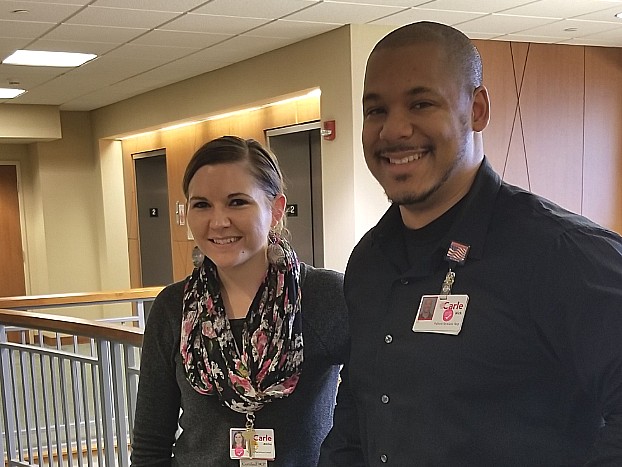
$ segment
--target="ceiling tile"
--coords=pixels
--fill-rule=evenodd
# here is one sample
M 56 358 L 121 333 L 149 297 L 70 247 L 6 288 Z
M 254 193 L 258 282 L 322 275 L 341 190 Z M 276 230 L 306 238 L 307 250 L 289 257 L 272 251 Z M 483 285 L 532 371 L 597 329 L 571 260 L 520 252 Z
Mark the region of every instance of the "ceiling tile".
M 209 2 L 209 0 L 96 0 L 92 5 L 99 7 L 113 7 L 126 9 L 159 11 L 164 12 L 173 12 L 182 13 Z
M 83 6 L 88 4 L 93 0 L 28 0 L 29 2 L 34 3 L 43 3 L 48 5 L 65 4 L 74 5 L 78 5 Z
M 616 24 L 622 28 L 622 20 L 615 17 L 616 13 L 622 13 L 622 3 L 619 3 L 615 6 L 611 7 L 590 13 L 582 15 L 577 16 L 573 19 L 591 20 L 596 21 L 602 21 L 611 22 Z
M 0 38 L 36 38 L 55 26 L 55 23 L 16 21 L 12 21 L 0 20 Z
M 498 14 L 491 14 L 472 20 L 460 24 L 460 30 L 467 32 L 481 32 L 501 34 L 521 32 L 522 31 L 557 21 L 550 18 L 526 17 Z
M 315 4 L 311 7 L 288 16 L 287 19 L 294 20 L 335 23 L 347 24 L 350 23 L 367 23 L 383 17 L 400 11 L 404 9 L 403 7 L 379 6 L 375 5 L 344 3 L 331 3 L 324 1 L 325 2 Z
M 212 0 L 212 1 L 193 11 L 193 13 L 232 16 L 269 19 L 279 18 L 309 6 L 305 3 L 297 1 L 269 0 L 263 0 L 259 1 L 255 0 Z
M 24 1 L 3 0 L 0 4 L 0 19 L 4 20 L 21 21 L 50 22 L 56 23 L 64 20 L 83 8 L 79 5 L 68 5 L 49 3 L 40 3 Z M 11 13 L 15 10 L 21 9 L 28 11 L 24 13 Z
M 498 12 L 533 2 L 534 0 L 457 0 L 434 0 L 419 7 L 444 10 L 469 11 L 473 12 L 490 13 Z
M 198 49 L 194 48 L 165 46 L 150 46 L 131 43 L 123 45 L 105 55 L 110 61 L 118 58 L 136 60 L 148 60 L 160 63 L 165 63 L 190 54 Z
M 0 61 L 12 54 L 15 50 L 21 49 L 27 46 L 31 39 L 7 38 L 0 38 Z
M 31 50 L 58 51 L 63 52 L 92 53 L 98 55 L 102 55 L 117 46 L 116 44 L 97 42 L 71 41 L 40 39 L 42 40 L 36 40 L 30 44 L 27 48 Z
M 148 11 L 135 10 L 115 8 L 89 6 L 68 20 L 68 24 L 99 26 L 127 27 L 136 28 L 153 28 L 168 21 L 177 16 L 177 13 L 168 12 Z
M 46 82 L 60 75 L 69 71 L 70 69 L 66 68 L 52 67 L 32 67 L 13 65 L 0 64 L 0 84 L 9 80 L 17 80 L 23 88 L 28 90 L 36 86 Z
M 328 3 L 336 3 L 357 4 L 361 4 L 378 6 L 385 7 L 396 7 L 401 8 L 418 6 L 430 2 L 430 0 L 324 0 Z
M 342 24 L 336 23 L 324 23 L 288 20 L 276 20 L 253 30 L 252 34 L 257 36 L 276 37 L 290 38 L 299 40 L 321 34 L 328 31 L 335 29 L 342 26 Z
M 100 42 L 116 44 L 121 44 L 131 40 L 147 31 L 146 29 L 99 26 L 93 26 L 66 24 L 62 24 L 44 36 L 43 39 L 91 42 Z
M 506 14 L 557 18 L 561 19 L 568 18 L 592 12 L 596 10 L 607 8 L 607 6 L 601 2 L 589 1 L 548 0 L 531 3 L 504 11 Z
M 585 36 L 591 34 L 599 33 L 611 30 L 616 29 L 616 25 L 612 23 L 599 22 L 595 21 L 584 21 L 569 19 L 571 20 L 561 20 L 554 23 L 541 26 L 534 28 L 523 30 L 521 34 L 547 36 L 557 37 L 563 40 Z
M 207 32 L 233 35 L 242 33 L 266 23 L 266 19 L 244 18 L 228 16 L 205 15 L 192 13 L 183 16 L 159 28 L 163 30 L 168 30 L 198 32 Z
M 484 16 L 484 13 L 473 13 L 453 11 L 417 8 L 413 8 L 392 15 L 376 21 L 372 21 L 371 24 L 397 25 L 401 25 L 419 21 L 433 21 L 451 25 L 457 24 Z
M 157 29 L 149 32 L 132 41 L 133 44 L 141 44 L 155 46 L 164 46 L 189 47 L 198 49 L 210 46 L 230 37 L 233 35 L 193 32 L 175 31 L 161 30 Z

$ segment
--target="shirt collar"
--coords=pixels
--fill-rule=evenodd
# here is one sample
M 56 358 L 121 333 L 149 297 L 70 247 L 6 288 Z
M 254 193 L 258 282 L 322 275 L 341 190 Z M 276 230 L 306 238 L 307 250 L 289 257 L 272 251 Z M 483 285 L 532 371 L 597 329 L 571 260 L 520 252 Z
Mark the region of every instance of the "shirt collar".
M 469 191 L 464 199 L 464 203 L 454 222 L 440 243 L 440 247 L 445 255 L 452 240 L 470 246 L 467 259 L 480 259 L 482 256 L 487 233 L 494 208 L 498 192 L 502 182 L 500 177 L 493 169 L 485 156 Z M 403 236 L 401 230 L 404 226 L 398 206 L 394 204 L 389 207 L 372 232 L 372 244 L 382 250 L 387 257 L 403 271 L 408 267 Z

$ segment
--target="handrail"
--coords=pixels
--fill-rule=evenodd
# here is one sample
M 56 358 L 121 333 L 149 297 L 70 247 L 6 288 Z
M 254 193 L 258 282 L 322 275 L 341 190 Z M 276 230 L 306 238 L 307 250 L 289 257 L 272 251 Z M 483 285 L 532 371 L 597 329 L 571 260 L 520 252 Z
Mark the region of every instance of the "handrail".
M 45 459 L 50 463 L 88 465 L 128 467 L 129 457 L 128 447 L 131 443 L 145 318 L 145 302 L 152 302 L 163 287 L 150 287 L 123 291 L 57 294 L 30 296 L 0 297 L 0 430 L 0 463 L 10 467 L 36 467 L 38 459 Z M 132 316 L 89 319 L 60 315 L 51 308 L 133 303 Z
M 118 324 L 64 316 L 18 310 L 0 309 L 0 325 L 25 327 L 67 334 L 73 334 L 96 339 L 106 339 L 111 341 L 130 344 L 137 347 L 142 346 L 142 340 L 143 330 L 137 327 L 126 326 Z
M 38 308 L 45 308 L 67 306 L 110 303 L 134 301 L 154 298 L 164 288 L 160 286 L 155 287 L 138 288 L 120 291 L 97 292 L 83 293 L 70 293 L 20 296 L 4 297 L 0 297 L 0 308 L 18 310 Z

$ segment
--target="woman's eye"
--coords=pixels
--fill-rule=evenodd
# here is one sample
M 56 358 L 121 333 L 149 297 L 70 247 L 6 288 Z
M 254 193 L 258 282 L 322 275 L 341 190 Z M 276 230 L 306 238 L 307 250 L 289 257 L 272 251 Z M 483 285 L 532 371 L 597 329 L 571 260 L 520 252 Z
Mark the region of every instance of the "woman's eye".
M 432 104 L 429 102 L 417 102 L 412 104 L 412 108 L 416 110 L 419 110 L 427 108 L 431 106 Z
M 244 199 L 233 199 L 230 201 L 230 205 L 233 206 L 243 206 L 248 204 L 248 201 Z
M 192 203 L 191 207 L 194 209 L 203 209 L 208 207 L 209 206 L 207 202 L 203 201 L 197 201 L 193 203 Z

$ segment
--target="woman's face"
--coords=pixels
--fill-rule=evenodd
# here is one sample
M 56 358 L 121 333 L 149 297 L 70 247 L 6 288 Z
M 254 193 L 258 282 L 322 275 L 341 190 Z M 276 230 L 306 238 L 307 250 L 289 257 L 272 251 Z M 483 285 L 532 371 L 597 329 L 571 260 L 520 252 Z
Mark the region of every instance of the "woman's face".
M 252 264 L 265 264 L 269 229 L 278 223 L 283 214 L 285 203 L 285 195 L 279 195 L 273 200 L 267 196 L 250 171 L 246 162 L 238 162 L 202 166 L 190 181 L 188 191 L 188 225 L 201 251 L 212 260 L 219 270 L 233 269 Z
M 234 441 L 237 446 L 242 446 L 244 442 L 244 439 L 241 433 L 240 432 L 236 432 L 234 435 Z

